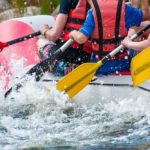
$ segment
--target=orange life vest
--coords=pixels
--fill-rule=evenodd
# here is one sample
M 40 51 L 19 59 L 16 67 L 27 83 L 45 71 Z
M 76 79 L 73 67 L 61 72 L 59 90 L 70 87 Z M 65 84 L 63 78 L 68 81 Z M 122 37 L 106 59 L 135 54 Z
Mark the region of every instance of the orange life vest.
M 67 22 L 65 28 L 64 33 L 63 31 L 62 39 L 63 41 L 67 41 L 69 38 L 68 36 L 71 31 L 75 30 L 79 30 L 82 26 L 85 20 L 88 9 L 90 8 L 88 3 L 87 0 L 79 0 L 79 1 L 75 9 L 70 10 Z M 91 41 L 87 40 L 83 45 L 80 45 L 76 42 L 74 42 L 71 46 L 74 48 L 79 48 L 88 53 L 91 53 Z
M 125 1 L 123 0 L 92 0 L 92 6 L 91 6 L 93 10 L 94 20 L 95 27 L 92 36 L 92 49 L 94 54 L 101 57 L 107 54 L 119 45 L 121 40 L 127 35 L 127 30 L 125 27 Z

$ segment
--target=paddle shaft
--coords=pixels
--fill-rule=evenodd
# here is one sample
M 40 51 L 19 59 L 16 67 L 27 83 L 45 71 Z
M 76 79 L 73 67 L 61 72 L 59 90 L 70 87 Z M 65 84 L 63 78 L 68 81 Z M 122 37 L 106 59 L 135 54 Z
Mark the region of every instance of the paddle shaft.
M 37 36 L 41 35 L 41 32 L 39 31 L 32 33 L 19 38 L 12 40 L 8 42 L 7 41 L 7 46 L 12 45 L 16 43 L 21 42 L 34 37 Z
M 36 65 L 32 68 L 22 77 L 20 82 L 15 84 L 15 86 L 10 88 L 9 91 L 8 89 L 4 95 L 5 98 L 12 92 L 13 88 L 17 91 L 17 90 L 21 88 L 23 83 L 25 83 L 27 80 L 28 75 L 36 74 L 35 75 L 36 81 L 39 81 L 45 72 L 48 71 L 48 70 L 50 66 L 52 61 L 52 56 L 53 58 L 53 59 L 58 57 L 72 44 L 74 40 L 73 39 L 69 39 L 66 43 L 57 50 L 55 52 L 51 53 L 50 52 L 50 57 L 47 59 L 43 61 Z
M 52 56 L 53 57 L 57 57 L 63 53 L 73 42 L 74 40 L 73 39 L 69 39 L 66 43 L 62 45 L 59 49 L 53 52 L 50 51 L 49 55 L 51 59 Z
M 111 57 L 116 55 L 120 50 L 126 48 L 122 45 L 119 46 L 107 55 L 101 60 L 102 62 L 103 63 L 107 61 L 109 61 L 107 60 L 111 58 Z M 133 35 L 132 35 L 130 39 L 133 41 L 134 40 L 139 36 L 143 34 L 144 32 L 150 28 L 150 24 L 148 24 L 148 25 L 144 27 L 139 31 Z

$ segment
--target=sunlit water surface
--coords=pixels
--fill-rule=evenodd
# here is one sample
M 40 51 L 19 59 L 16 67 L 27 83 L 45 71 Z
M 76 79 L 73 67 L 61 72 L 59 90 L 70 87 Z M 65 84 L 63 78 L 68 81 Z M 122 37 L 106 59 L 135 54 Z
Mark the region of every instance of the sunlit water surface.
M 39 82 L 37 83 L 32 80 L 22 88 L 18 94 L 15 91 L 11 96 L 4 100 L 2 91 L 0 95 L 1 102 L 0 103 L 0 150 L 18 150 L 16 149 L 24 150 L 28 149 L 53 150 L 88 150 L 111 149 L 130 149 L 128 148 L 146 149 L 150 148 L 149 144 L 150 142 L 150 100 L 142 95 L 137 99 L 131 98 L 119 99 L 119 95 L 115 100 L 108 100 L 107 103 L 102 103 L 99 99 L 99 103 L 86 105 L 83 104 L 79 106 L 74 102 L 69 102 L 67 96 L 59 92 L 55 88 L 55 82 L 50 88 L 50 93 L 45 87 L 43 82 Z

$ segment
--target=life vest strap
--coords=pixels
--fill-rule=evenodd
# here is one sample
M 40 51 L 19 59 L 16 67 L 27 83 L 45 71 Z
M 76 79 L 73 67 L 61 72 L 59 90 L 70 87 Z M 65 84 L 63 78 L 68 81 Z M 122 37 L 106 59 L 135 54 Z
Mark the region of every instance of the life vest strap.
M 117 37 L 110 39 L 103 39 L 102 42 L 104 44 L 112 44 L 117 43 L 117 44 L 121 42 L 119 41 L 121 41 L 126 37 L 120 37 L 116 38 Z M 94 44 L 98 44 L 99 42 L 99 40 L 97 39 L 92 39 L 92 41 Z
M 72 18 L 68 18 L 68 23 L 81 24 L 82 25 L 83 24 L 85 20 L 81 19 Z

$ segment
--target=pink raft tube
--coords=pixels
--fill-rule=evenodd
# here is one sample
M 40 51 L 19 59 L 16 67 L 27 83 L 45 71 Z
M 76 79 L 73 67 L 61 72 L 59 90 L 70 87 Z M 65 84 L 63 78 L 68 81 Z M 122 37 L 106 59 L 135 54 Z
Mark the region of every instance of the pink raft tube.
M 34 38 L 29 39 L 22 42 L 17 43 L 7 47 L 3 49 L 3 50 L 0 54 L 0 83 L 1 87 L 4 92 L 8 89 L 11 83 L 11 79 L 19 74 L 19 70 L 23 70 L 22 69 L 35 64 L 39 63 L 40 59 L 36 43 L 37 43 L 38 37 L 34 37 Z M 16 20 L 9 20 L 1 23 L 0 24 L 0 41 L 3 42 L 7 42 L 15 39 L 32 33 L 35 32 L 31 26 L 26 23 Z M 17 71 L 14 70 L 15 66 L 16 63 L 21 60 L 23 60 L 23 65 L 22 63 L 23 68 L 17 68 Z

